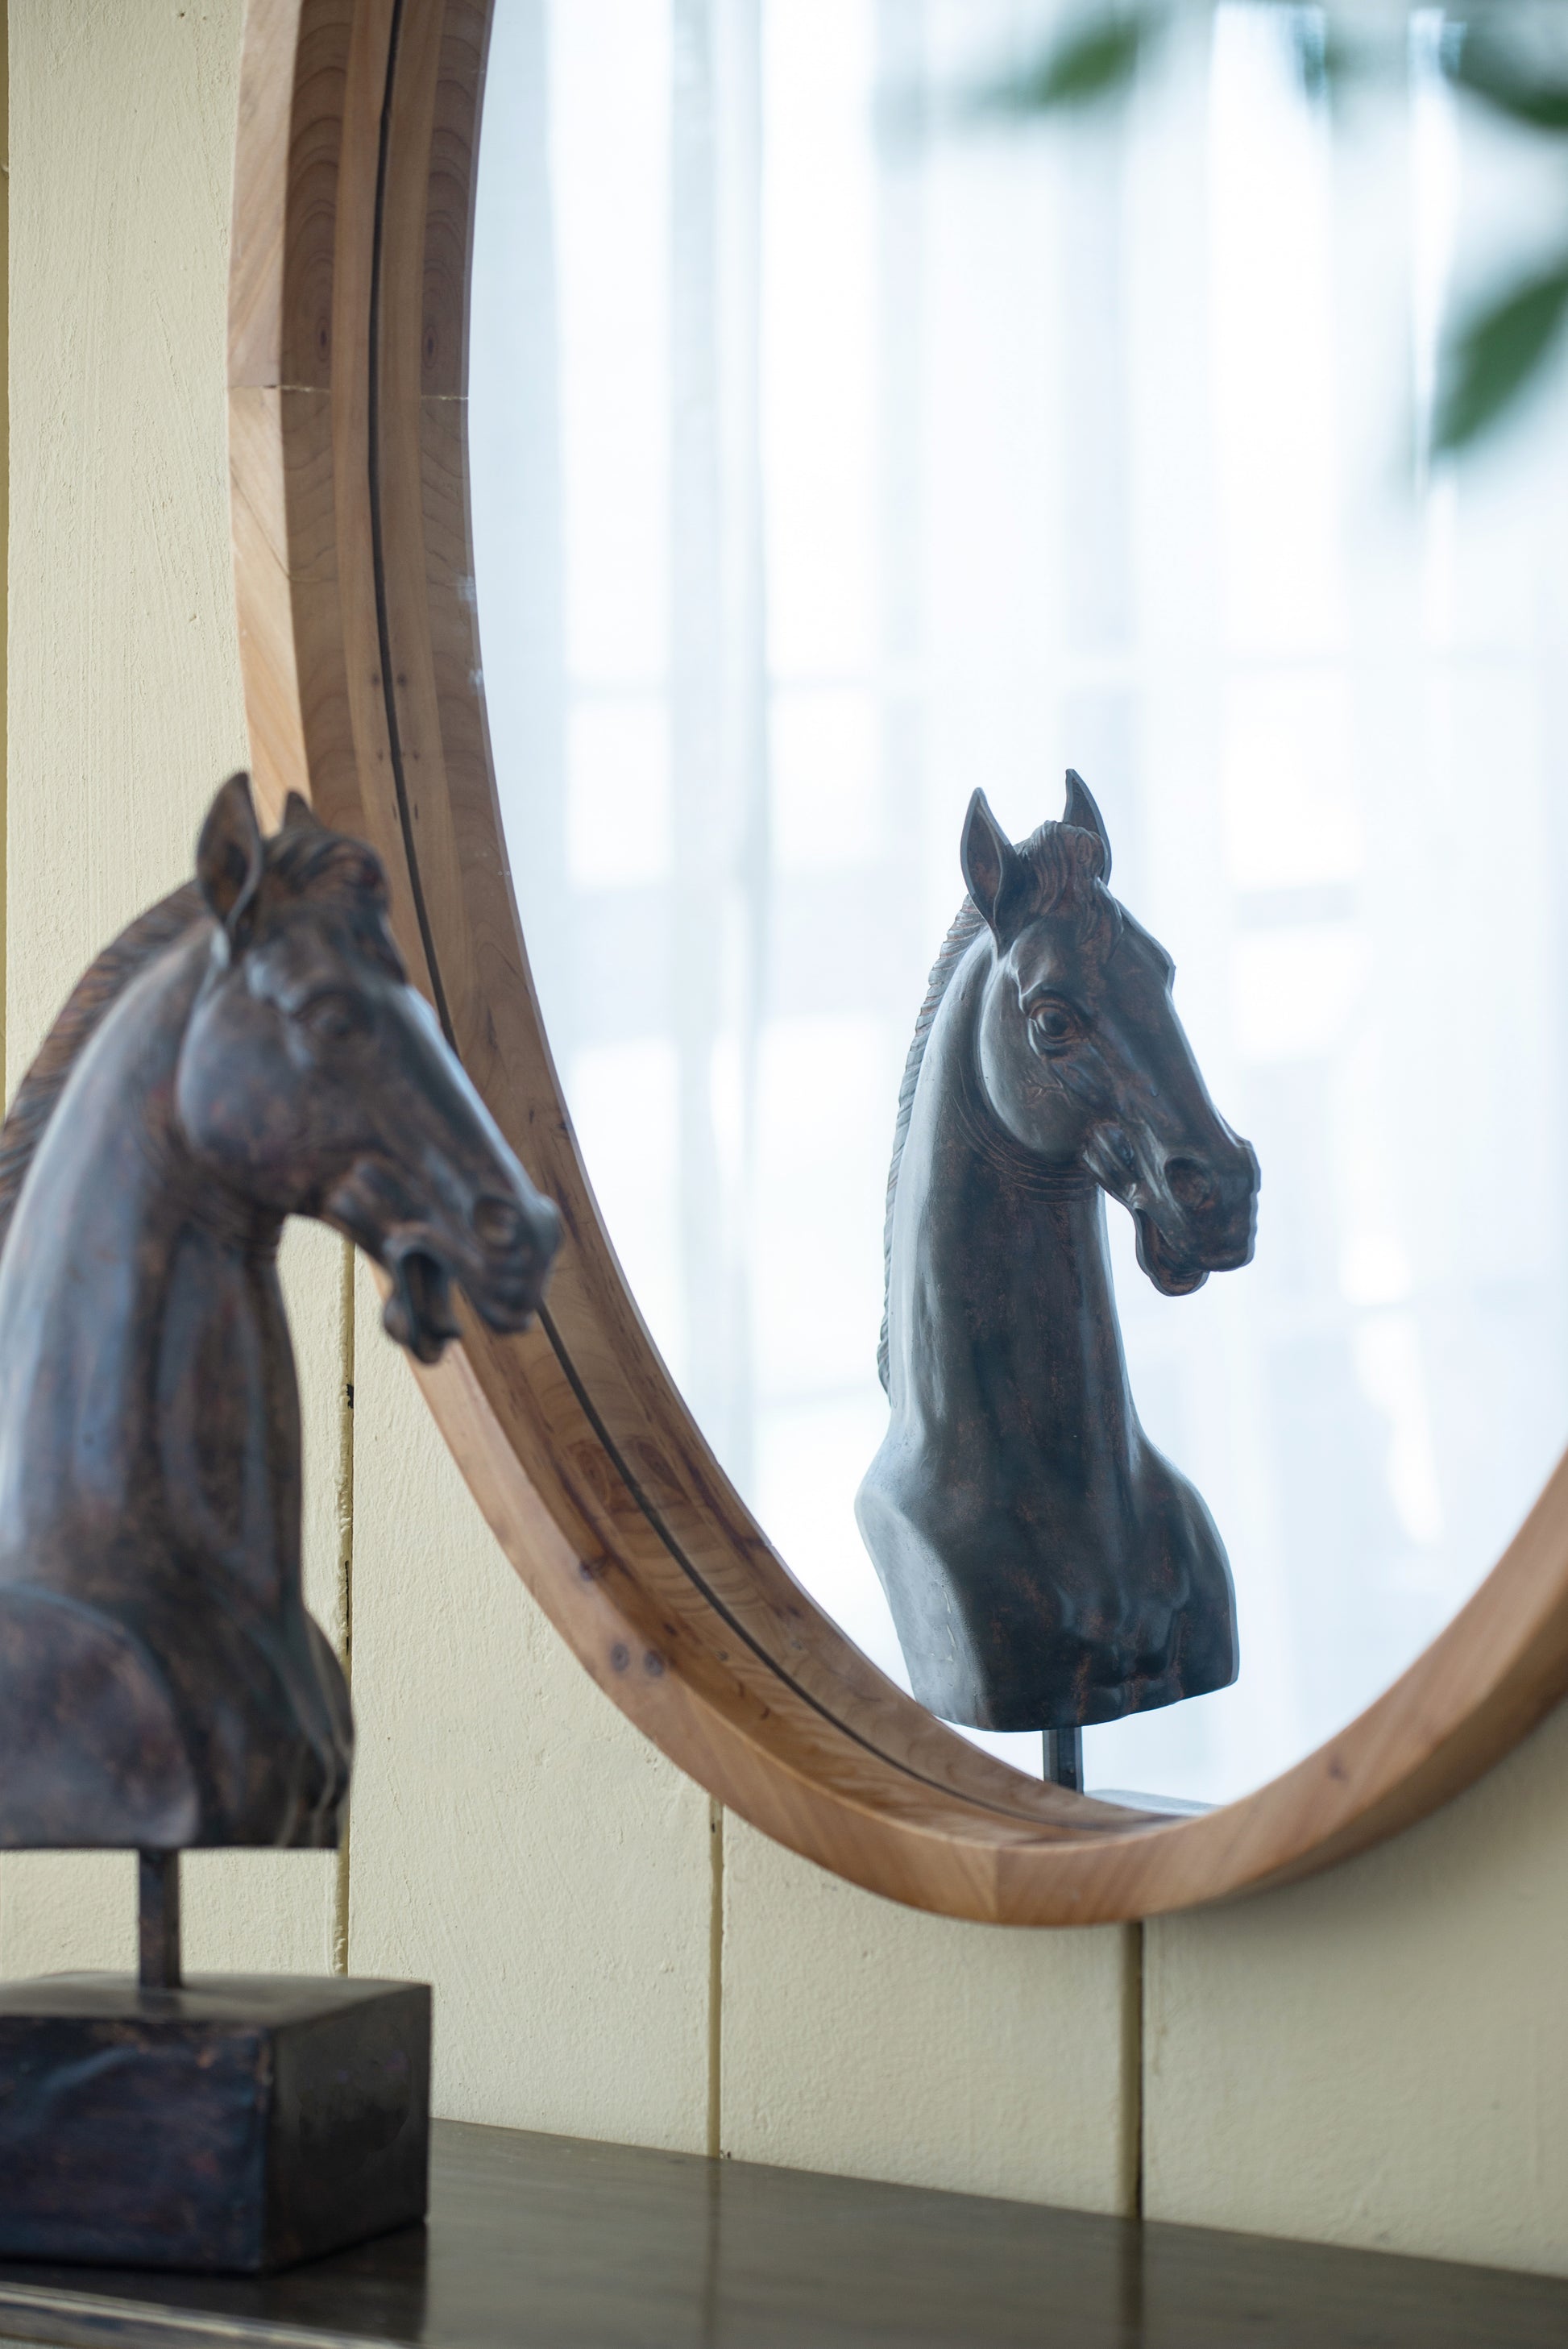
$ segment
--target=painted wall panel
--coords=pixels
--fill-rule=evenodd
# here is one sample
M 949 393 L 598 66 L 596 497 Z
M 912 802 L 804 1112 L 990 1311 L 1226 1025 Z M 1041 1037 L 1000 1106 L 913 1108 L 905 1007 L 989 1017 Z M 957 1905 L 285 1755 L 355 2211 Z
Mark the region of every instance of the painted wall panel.
M 856 1889 L 774 1846 L 731 1816 L 725 1822 L 721 2082 L 723 2150 L 738 2158 L 1114 2212 L 1130 2209 L 1136 2118 L 1136 2051 L 1124 2029 L 1129 1934 L 1117 1928 L 1052 1933 L 958 1923 L 913 1911 Z
M 1505 2265 L 1568 2272 L 1568 1713 L 1559 1713 L 1477 1788 L 1404 1838 L 1331 1875 L 1233 1909 L 1146 1928 L 1145 2209 L 1150 2216 Z
M 437 1990 L 436 2109 L 445 2116 L 700 2151 L 707 2147 L 710 1912 L 707 1799 L 641 1737 L 585 1675 L 515 1578 L 450 1460 L 404 1361 L 380 1327 L 380 1298 L 362 1266 L 356 1288 L 352 1676 L 358 1734 L 350 1855 L 350 1971 L 431 1980 Z
M 234 625 L 226 502 L 224 337 L 227 224 L 237 88 L 240 0 L 213 0 L 185 9 L 129 0 L 60 7 L 51 0 L 16 0 L 11 10 L 11 437 L 8 1076 L 14 1085 L 71 979 L 115 928 L 187 873 L 196 824 L 215 784 L 247 757 Z

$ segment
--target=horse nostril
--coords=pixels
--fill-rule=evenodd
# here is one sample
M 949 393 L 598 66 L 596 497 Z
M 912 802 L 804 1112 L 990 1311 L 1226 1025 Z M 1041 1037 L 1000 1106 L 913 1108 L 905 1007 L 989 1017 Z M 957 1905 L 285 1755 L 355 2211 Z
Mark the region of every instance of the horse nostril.
M 526 1220 L 521 1208 L 514 1203 L 498 1195 L 486 1195 L 480 1199 L 472 1213 L 473 1228 L 484 1247 L 500 1252 L 515 1253 L 522 1247 L 527 1238 Z
M 1198 1160 L 1189 1157 L 1174 1157 L 1166 1163 L 1165 1177 L 1171 1195 L 1184 1209 L 1198 1211 L 1212 1204 L 1217 1195 L 1217 1185 L 1212 1173 Z

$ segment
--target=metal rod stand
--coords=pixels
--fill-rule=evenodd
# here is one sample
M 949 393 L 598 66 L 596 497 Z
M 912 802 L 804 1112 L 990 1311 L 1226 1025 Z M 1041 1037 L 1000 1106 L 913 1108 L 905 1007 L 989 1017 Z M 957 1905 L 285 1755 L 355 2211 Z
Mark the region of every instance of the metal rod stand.
M 1044 1774 L 1047 1782 L 1075 1792 L 1083 1792 L 1082 1732 L 1078 1728 L 1048 1729 L 1044 1732 Z
M 180 1857 L 179 1851 L 142 1851 L 139 1856 L 139 1981 L 143 1991 L 174 1991 L 181 1987 Z

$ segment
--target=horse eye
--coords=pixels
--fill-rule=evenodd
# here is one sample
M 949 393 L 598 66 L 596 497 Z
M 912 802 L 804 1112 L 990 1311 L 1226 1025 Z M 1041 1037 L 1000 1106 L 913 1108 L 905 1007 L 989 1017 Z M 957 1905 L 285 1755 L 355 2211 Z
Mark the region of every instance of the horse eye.
M 1030 1007 L 1029 1017 L 1037 1040 L 1043 1045 L 1063 1045 L 1074 1040 L 1078 1032 L 1078 1021 L 1068 1006 L 1057 999 L 1047 999 Z
M 362 1031 L 368 1022 L 363 1004 L 346 989 L 327 989 L 309 999 L 294 1016 L 314 1039 L 326 1043 L 341 1041 Z

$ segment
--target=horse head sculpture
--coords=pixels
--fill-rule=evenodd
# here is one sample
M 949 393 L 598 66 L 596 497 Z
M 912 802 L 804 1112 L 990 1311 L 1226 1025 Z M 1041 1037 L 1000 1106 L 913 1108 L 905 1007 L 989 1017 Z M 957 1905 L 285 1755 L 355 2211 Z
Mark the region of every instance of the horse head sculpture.
M 301 1586 L 299 1402 L 274 1255 L 287 1216 L 315 1216 L 358 1243 L 391 1277 L 385 1327 L 425 1363 L 455 1335 L 454 1285 L 492 1330 L 521 1330 L 537 1308 L 560 1235 L 556 1209 L 534 1190 L 407 977 L 388 927 L 386 878 L 368 847 L 325 828 L 292 793 L 282 829 L 263 840 L 242 775 L 221 789 L 199 839 L 196 878 L 129 926 L 79 981 L 0 1128 L 0 1846 L 325 1846 L 336 1842 L 353 1754 L 348 1692 L 332 1648 L 304 1610 Z
M 889 1188 L 882 1373 L 892 1404 L 889 1430 L 857 1497 L 857 1518 L 888 1596 L 916 1696 L 945 1719 L 995 1730 L 1077 1728 L 1228 1685 L 1238 1668 L 1233 1589 L 1222 1543 L 1198 1493 L 1145 1439 L 1131 1400 L 1111 1289 L 1102 1194 L 1133 1214 L 1140 1264 L 1161 1292 L 1177 1298 L 1252 1257 L 1258 1180 L 1256 1158 L 1213 1109 L 1172 1005 L 1171 957 L 1108 892 L 1111 852 L 1102 818 L 1081 778 L 1069 772 L 1065 815 L 1016 847 L 976 792 L 965 825 L 961 861 L 969 893 L 935 966 L 906 1067 Z

